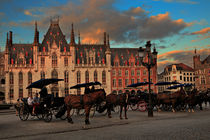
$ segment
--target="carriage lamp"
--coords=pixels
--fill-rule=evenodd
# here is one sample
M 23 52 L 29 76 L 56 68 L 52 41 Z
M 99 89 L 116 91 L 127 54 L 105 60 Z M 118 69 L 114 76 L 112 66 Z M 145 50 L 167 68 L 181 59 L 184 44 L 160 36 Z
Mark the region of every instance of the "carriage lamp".
M 148 117 L 153 117 L 153 109 L 152 105 L 151 90 L 150 74 L 150 69 L 156 65 L 157 53 L 156 49 L 154 48 L 153 52 L 151 54 L 151 45 L 150 41 L 147 41 L 146 45 L 144 46 L 147 48 L 143 49 L 142 47 L 139 47 L 138 54 L 139 52 L 139 57 L 142 65 L 146 67 L 148 71 L 148 81 L 149 85 L 148 83 L 149 87 L 149 102 L 148 113 Z M 147 62 L 142 59 L 146 56 L 147 58 Z

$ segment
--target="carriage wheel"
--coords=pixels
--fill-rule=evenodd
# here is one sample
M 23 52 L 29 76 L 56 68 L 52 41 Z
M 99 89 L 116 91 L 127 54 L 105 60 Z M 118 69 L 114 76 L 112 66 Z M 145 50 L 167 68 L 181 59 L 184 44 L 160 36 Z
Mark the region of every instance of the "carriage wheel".
M 44 118 L 43 118 L 45 122 L 50 122 L 52 119 L 52 114 L 51 110 L 46 108 L 44 111 Z
M 131 104 L 130 107 L 132 110 L 132 111 L 136 111 L 138 108 L 138 104 Z
M 93 118 L 95 114 L 96 107 L 94 105 L 92 108 L 91 106 L 90 113 L 89 114 L 91 118 Z
M 147 107 L 147 103 L 144 101 L 139 101 L 138 103 L 138 107 L 139 111 L 144 112 L 146 111 Z
M 29 116 L 29 112 L 28 108 L 25 107 L 25 106 L 21 106 L 23 107 L 20 107 L 19 112 L 19 117 L 22 121 L 26 121 L 27 120 Z

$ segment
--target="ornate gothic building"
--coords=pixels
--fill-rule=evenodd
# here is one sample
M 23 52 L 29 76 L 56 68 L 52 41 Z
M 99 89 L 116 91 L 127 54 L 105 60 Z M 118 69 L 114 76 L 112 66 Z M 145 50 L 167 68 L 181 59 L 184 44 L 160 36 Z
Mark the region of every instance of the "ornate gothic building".
M 70 43 L 67 42 L 59 26 L 59 21 L 51 21 L 50 26 L 41 44 L 39 41 L 39 32 L 37 28 L 37 24 L 35 22 L 35 32 L 33 44 L 14 44 L 11 30 L 7 36 L 5 55 L 5 70 L 6 74 L 5 93 L 5 98 L 6 102 L 16 102 L 17 98 L 24 97 L 28 97 L 28 94 L 38 92 L 38 89 L 25 89 L 29 84 L 42 78 L 61 78 L 65 80 L 48 86 L 48 92 L 54 94 L 54 96 L 64 96 L 70 94 L 83 94 L 84 89 L 70 90 L 69 87 L 79 83 L 95 81 L 101 82 L 107 94 L 109 94 L 113 91 L 118 92 L 116 93 L 124 92 L 124 88 L 129 84 L 142 81 L 147 81 L 147 73 L 145 68 L 141 64 L 138 58 L 138 49 L 130 48 L 121 49 L 115 48 L 110 48 L 109 40 L 109 36 L 104 33 L 104 42 L 100 44 L 80 44 L 80 35 L 78 38 L 78 43 L 75 42 L 74 30 L 72 25 Z M 157 69 L 157 65 L 152 70 L 152 82 L 156 83 Z M 157 55 L 157 53 L 154 49 L 153 55 Z M 156 91 L 156 87 L 152 87 L 154 91 Z
M 196 88 L 198 88 L 200 90 L 207 91 L 205 90 L 210 89 L 210 55 L 207 56 L 209 57 L 206 57 L 202 62 L 200 59 L 200 55 L 197 54 L 195 49 L 195 54 L 193 58 L 194 65 L 195 77 L 195 84 Z

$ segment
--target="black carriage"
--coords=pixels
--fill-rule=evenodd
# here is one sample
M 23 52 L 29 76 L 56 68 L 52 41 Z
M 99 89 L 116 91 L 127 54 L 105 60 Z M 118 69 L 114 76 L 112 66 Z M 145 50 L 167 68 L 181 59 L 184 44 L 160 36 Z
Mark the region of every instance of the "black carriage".
M 129 107 L 134 111 L 138 110 L 142 112 L 146 111 L 147 110 L 148 100 L 148 94 L 144 92 L 137 92 L 137 94 L 133 94 L 131 90 L 131 92 L 129 97 Z M 139 87 L 148 85 L 150 83 L 148 82 L 138 82 L 140 83 L 136 83 L 134 84 L 128 85 L 126 89 L 134 88 L 138 89 Z
M 27 98 L 23 98 L 22 100 L 23 104 L 21 106 L 19 110 L 19 117 L 22 121 L 26 121 L 28 119 L 29 115 L 33 116 L 37 116 L 38 119 L 42 119 L 46 122 L 50 122 L 52 119 L 53 112 L 60 112 L 56 110 L 59 110 L 65 108 L 64 103 L 64 98 L 62 97 L 55 97 L 54 99 L 53 95 L 47 93 L 47 90 L 45 86 L 55 83 L 59 81 L 63 81 L 63 79 L 57 79 L 51 78 L 53 79 L 42 79 L 32 83 L 25 89 L 36 88 L 41 89 L 40 93 L 39 91 L 40 97 L 40 104 L 37 106 L 35 108 L 34 114 L 32 114 L 33 106 L 28 105 L 27 100 Z M 63 115 L 60 115 L 61 119 L 63 119 Z

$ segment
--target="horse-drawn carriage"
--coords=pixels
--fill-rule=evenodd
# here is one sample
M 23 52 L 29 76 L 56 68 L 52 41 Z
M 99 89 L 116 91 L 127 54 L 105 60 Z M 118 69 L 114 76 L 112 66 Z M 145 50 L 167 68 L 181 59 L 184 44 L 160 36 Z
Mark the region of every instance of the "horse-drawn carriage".
M 39 105 L 35 107 L 34 113 L 32 113 L 33 107 L 34 106 L 28 105 L 27 98 L 23 98 L 22 100 L 23 104 L 20 106 L 19 113 L 19 117 L 22 121 L 26 121 L 28 119 L 29 115 L 34 116 L 41 120 L 42 118 L 45 122 L 49 122 L 52 120 L 53 112 L 59 112 L 57 111 L 63 107 L 64 107 L 64 98 L 62 97 L 53 97 L 53 95 L 48 94 L 45 86 L 55 83 L 59 81 L 63 81 L 63 79 L 55 79 L 51 78 L 53 79 L 42 79 L 35 82 L 34 82 L 27 87 L 27 89 L 33 88 L 37 88 L 42 90 L 39 92 L 40 96 L 40 103 Z M 62 116 L 64 115 L 60 116 L 61 119 L 65 119 L 66 116 Z
M 98 109 L 100 105 L 104 100 L 105 102 L 106 95 L 105 90 L 102 88 L 97 89 L 93 88 L 94 87 L 97 85 L 99 85 L 101 88 L 101 83 L 99 82 L 91 82 L 89 83 L 78 84 L 69 88 L 72 89 L 78 89 L 86 87 L 85 88 L 85 93 L 82 95 L 74 95 L 70 94 L 70 95 L 65 97 L 65 101 L 64 99 L 67 109 L 67 116 L 68 122 L 73 123 L 71 116 L 72 116 L 71 111 L 76 109 L 77 112 L 80 112 L 80 110 L 84 110 L 85 112 L 86 120 L 85 118 L 85 123 L 87 124 L 91 123 L 89 121 L 89 116 L 91 111 L 91 115 L 92 117 L 95 113 L 95 111 L 99 111 Z M 89 87 L 92 86 L 92 89 L 90 91 Z

